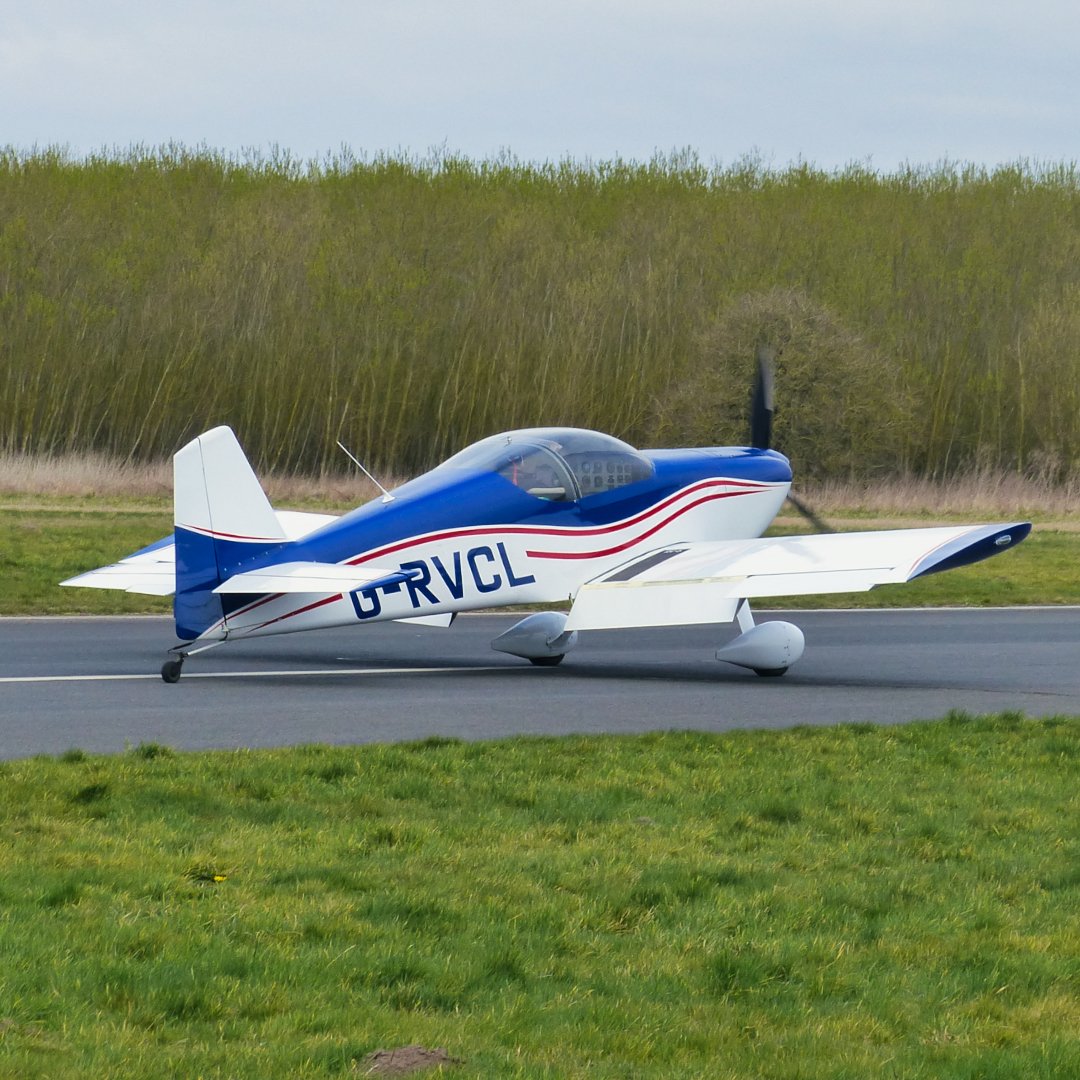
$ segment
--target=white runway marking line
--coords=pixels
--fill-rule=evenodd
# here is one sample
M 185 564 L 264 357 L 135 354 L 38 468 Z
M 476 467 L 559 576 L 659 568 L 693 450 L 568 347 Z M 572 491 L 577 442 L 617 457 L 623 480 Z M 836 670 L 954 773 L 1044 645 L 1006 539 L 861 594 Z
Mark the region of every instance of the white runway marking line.
M 345 668 L 308 670 L 300 669 L 288 669 L 265 671 L 185 672 L 181 678 L 185 681 L 192 679 L 291 677 L 299 676 L 312 677 L 341 675 L 354 676 L 466 673 L 531 670 L 527 668 L 494 665 L 492 666 L 463 667 L 378 668 L 374 669 Z M 0 677 L 0 684 L 34 683 L 134 681 L 143 680 L 162 680 L 159 673 L 139 674 L 60 675 Z

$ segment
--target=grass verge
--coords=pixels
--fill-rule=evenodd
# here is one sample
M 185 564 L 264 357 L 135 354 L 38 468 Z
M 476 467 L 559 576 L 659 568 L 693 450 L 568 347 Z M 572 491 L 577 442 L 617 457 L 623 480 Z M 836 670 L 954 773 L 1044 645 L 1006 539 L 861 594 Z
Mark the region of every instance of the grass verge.
M 30 1078 L 148 1076 L 303 1077 L 356 1075 L 356 1062 L 375 1049 L 416 1043 L 449 1048 L 463 1077 L 1055 1077 L 1080 1074 L 1079 813 L 1076 781 L 1080 726 L 1074 721 L 955 715 L 936 723 L 762 732 L 547 739 L 181 754 L 150 744 L 113 758 L 69 754 L 0 764 L 0 1074 Z
M 167 613 L 172 610 L 172 597 L 153 597 L 111 590 L 60 588 L 57 583 L 69 577 L 112 562 L 172 532 L 172 512 L 161 508 L 133 503 L 103 510 L 84 500 L 71 500 L 69 505 L 44 508 L 6 505 L 0 508 L 0 570 L 5 584 L 0 593 L 0 615 Z

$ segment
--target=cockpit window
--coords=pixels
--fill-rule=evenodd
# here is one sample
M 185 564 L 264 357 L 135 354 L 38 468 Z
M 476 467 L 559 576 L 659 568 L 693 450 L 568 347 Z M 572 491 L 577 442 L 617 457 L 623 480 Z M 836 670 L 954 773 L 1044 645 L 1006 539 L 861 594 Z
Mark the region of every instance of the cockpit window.
M 556 501 L 573 500 L 577 496 L 571 479 L 561 458 L 548 447 L 515 442 L 508 448 L 509 452 L 498 468 L 500 475 L 528 493 L 537 497 Z
M 537 428 L 510 432 L 488 438 L 472 445 L 446 461 L 442 467 L 494 470 L 531 495 L 550 500 L 574 500 L 648 478 L 653 474 L 653 464 L 632 447 L 611 436 L 582 429 L 555 429 Z

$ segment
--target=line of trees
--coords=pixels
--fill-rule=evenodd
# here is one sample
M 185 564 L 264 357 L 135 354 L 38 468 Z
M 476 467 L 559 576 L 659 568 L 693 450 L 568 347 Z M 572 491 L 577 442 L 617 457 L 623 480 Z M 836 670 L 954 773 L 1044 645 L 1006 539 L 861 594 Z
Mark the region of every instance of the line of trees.
M 301 163 L 284 154 L 243 160 L 170 146 L 73 159 L 61 151 L 0 151 L 0 448 L 29 453 L 93 450 L 131 459 L 161 459 L 206 425 L 231 423 L 260 467 L 314 471 L 342 468 L 337 438 L 380 468 L 412 472 L 499 428 L 557 423 L 601 428 L 640 445 L 742 443 L 751 370 L 760 343 L 778 350 L 778 442 L 802 472 L 841 477 L 876 472 L 946 475 L 978 465 L 1062 479 L 1080 471 L 1080 175 L 1074 165 L 1017 164 L 990 170 L 947 163 L 881 175 L 858 166 L 827 173 L 806 165 L 772 170 L 753 160 L 708 168 L 687 153 L 642 163 L 554 164 L 389 157 Z

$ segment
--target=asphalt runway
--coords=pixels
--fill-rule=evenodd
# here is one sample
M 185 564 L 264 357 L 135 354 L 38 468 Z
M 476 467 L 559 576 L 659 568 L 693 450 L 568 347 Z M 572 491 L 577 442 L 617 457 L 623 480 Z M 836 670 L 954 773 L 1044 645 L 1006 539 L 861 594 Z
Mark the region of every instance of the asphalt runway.
M 462 616 L 450 630 L 391 624 L 232 643 L 188 660 L 179 684 L 166 685 L 157 672 L 174 640 L 170 619 L 158 618 L 0 618 L 0 759 L 72 749 L 111 753 L 147 741 L 180 748 L 277 746 L 310 742 L 353 743 L 417 739 L 435 735 L 477 739 L 532 733 L 638 732 L 674 728 L 706 730 L 847 722 L 900 723 L 962 709 L 974 712 L 1020 710 L 1032 715 L 1080 715 L 1080 608 L 1021 608 L 767 613 L 759 618 L 786 618 L 803 628 L 807 641 L 805 657 L 783 678 L 763 679 L 712 659 L 716 647 L 734 636 L 729 626 L 582 633 L 579 645 L 559 668 L 540 668 L 490 650 L 490 640 L 521 617 L 507 614 Z

